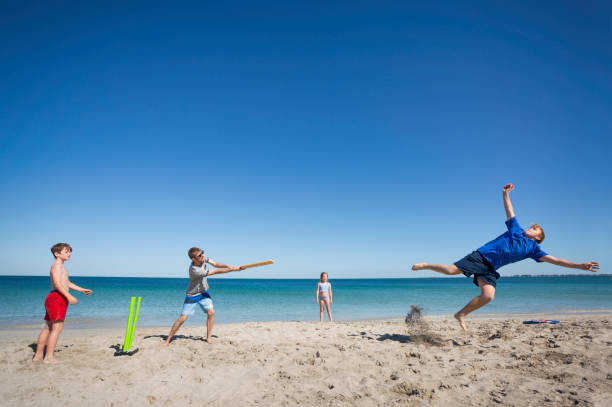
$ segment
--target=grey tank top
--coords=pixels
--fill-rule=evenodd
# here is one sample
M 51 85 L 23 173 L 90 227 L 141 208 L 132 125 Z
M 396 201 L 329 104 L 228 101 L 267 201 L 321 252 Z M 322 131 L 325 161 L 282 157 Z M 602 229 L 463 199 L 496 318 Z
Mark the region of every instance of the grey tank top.
M 322 293 L 328 293 L 329 291 L 329 282 L 325 282 L 327 283 L 320 283 L 319 288 L 319 292 Z

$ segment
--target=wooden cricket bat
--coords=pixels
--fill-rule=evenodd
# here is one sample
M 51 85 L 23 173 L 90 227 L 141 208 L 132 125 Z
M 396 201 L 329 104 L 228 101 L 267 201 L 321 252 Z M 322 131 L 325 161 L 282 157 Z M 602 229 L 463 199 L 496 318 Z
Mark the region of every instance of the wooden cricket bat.
M 260 262 L 244 265 L 240 266 L 240 269 L 243 270 L 249 268 L 263 266 L 267 265 L 274 264 L 274 262 L 273 260 L 270 260 L 266 261 Z

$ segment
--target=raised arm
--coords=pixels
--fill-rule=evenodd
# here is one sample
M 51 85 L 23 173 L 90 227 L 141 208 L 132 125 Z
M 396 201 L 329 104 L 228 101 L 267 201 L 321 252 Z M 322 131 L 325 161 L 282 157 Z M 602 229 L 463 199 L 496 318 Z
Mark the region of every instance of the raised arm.
M 584 270 L 588 270 L 596 273 L 599 269 L 599 264 L 596 262 L 576 263 L 566 260 L 557 258 L 551 255 L 546 255 L 538 259 L 541 261 L 547 262 L 555 265 L 568 268 L 572 268 Z
M 515 188 L 513 184 L 508 184 L 503 187 L 503 191 L 502 193 L 503 197 L 503 201 L 506 214 L 508 220 L 514 217 L 515 216 L 512 204 L 510 200 L 509 193 L 511 191 Z

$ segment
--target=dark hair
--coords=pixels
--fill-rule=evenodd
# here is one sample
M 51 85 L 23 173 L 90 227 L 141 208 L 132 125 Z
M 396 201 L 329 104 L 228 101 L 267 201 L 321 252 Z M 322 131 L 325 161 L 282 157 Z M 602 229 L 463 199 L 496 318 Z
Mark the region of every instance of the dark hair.
M 55 254 L 59 254 L 65 248 L 72 252 L 72 247 L 67 243 L 58 243 L 54 245 L 53 245 L 50 250 L 51 250 L 53 256 L 56 257 Z

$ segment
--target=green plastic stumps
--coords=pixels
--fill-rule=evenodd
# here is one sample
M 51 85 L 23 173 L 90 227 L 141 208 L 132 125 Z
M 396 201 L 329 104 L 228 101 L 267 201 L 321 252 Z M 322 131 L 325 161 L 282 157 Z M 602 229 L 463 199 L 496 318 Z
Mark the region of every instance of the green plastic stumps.
M 137 321 L 141 302 L 141 297 L 138 297 L 138 300 L 136 304 L 136 297 L 131 297 L 129 314 L 127 323 L 125 336 L 124 343 L 122 350 L 122 354 L 136 353 L 138 349 L 132 352 L 128 352 L 132 345 Z

